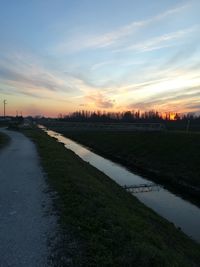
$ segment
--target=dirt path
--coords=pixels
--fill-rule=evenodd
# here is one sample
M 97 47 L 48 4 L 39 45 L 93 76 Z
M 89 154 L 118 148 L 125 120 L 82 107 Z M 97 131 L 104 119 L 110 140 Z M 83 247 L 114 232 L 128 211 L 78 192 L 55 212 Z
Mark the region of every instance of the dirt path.
M 7 267 L 7 266 L 22 267 L 37 267 L 52 266 L 48 260 L 50 252 L 48 245 L 49 239 L 53 237 L 53 233 L 55 233 L 56 223 L 56 219 L 54 215 L 50 215 L 51 206 L 51 202 L 49 194 L 45 192 L 47 189 L 44 176 L 40 167 L 39 160 L 35 146 L 30 140 L 20 133 L 3 129 L 0 129 L 0 131 L 6 133 L 11 139 L 11 143 L 0 151 L 0 266 Z

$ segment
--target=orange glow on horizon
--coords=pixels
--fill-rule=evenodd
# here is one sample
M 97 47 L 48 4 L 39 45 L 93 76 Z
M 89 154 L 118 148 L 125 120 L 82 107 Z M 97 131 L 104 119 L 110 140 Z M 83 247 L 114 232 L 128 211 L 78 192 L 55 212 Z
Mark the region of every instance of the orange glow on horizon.
M 173 121 L 177 120 L 180 115 L 180 113 L 170 112 L 163 112 L 162 114 L 161 112 L 161 117 L 164 119 L 171 120 L 169 121 Z
M 172 113 L 170 115 L 170 120 L 173 120 L 171 121 L 176 120 L 176 114 Z

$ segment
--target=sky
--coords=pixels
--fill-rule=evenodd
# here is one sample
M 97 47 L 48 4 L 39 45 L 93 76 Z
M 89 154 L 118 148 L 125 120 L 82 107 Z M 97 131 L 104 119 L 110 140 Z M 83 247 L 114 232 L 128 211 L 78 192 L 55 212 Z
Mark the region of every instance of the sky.
M 17 113 L 25 115 L 38 115 L 55 117 L 59 114 L 64 114 L 78 110 L 122 111 L 129 110 L 158 110 L 162 112 L 191 112 L 200 114 L 200 0 L 194 0 L 139 0 L 25 0 L 0 0 L 0 115 L 3 115 L 3 100 L 7 99 L 6 113 L 13 116 Z

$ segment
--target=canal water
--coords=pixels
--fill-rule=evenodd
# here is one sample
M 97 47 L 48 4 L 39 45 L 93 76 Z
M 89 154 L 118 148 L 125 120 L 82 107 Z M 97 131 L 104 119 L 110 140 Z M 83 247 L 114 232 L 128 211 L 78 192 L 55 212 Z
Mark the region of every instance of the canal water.
M 176 195 L 161 187 L 156 191 L 137 193 L 134 194 L 139 200 L 152 209 L 160 215 L 176 225 L 176 227 L 180 227 L 182 231 L 195 240 L 200 243 L 200 208 Z M 66 148 L 71 150 L 77 154 L 81 158 L 85 161 L 89 163 L 104 173 L 120 185 L 123 186 L 146 184 L 150 184 L 150 181 L 138 175 L 133 173 L 124 167 L 120 165 L 102 157 L 89 150 L 89 149 L 54 131 L 48 130 L 41 126 L 39 126 L 46 131 L 49 136 L 54 137 L 60 142 L 62 142 Z

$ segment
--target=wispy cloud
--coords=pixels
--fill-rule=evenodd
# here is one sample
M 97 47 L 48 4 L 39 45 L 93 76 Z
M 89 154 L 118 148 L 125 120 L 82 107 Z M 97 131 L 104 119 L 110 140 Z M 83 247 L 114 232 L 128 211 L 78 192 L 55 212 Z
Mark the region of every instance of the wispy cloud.
M 80 35 L 74 38 L 72 38 L 69 42 L 68 38 L 62 42 L 58 44 L 57 44 L 55 49 L 57 52 L 66 53 L 76 52 L 81 50 L 88 49 L 106 48 L 117 43 L 122 39 L 134 34 L 136 32 L 144 27 L 173 15 L 182 11 L 189 7 L 189 3 L 186 4 L 178 7 L 173 8 L 155 16 L 145 20 L 131 22 L 130 24 L 120 27 L 118 29 L 103 34 L 95 35 L 90 35 L 84 34 L 83 36 L 80 32 Z
M 62 94 L 73 94 L 74 86 L 73 88 L 74 83 L 70 79 L 66 79 L 62 73 L 56 72 L 43 67 L 39 64 L 34 62 L 33 58 L 30 59 L 26 57 L 26 55 L 20 57 L 12 55 L 12 62 L 9 57 L 5 60 L 0 60 L 0 82 L 12 92 L 16 91 L 21 94 L 39 98 L 55 98 L 59 99 L 60 98 L 58 93 Z M 75 91 L 78 92 L 78 87 Z
M 192 27 L 188 29 L 181 30 L 174 32 L 173 32 L 149 39 L 142 42 L 136 43 L 136 44 L 115 50 L 112 52 L 120 52 L 130 50 L 141 53 L 141 52 L 145 52 L 160 49 L 166 47 L 173 46 L 175 45 L 174 41 L 176 41 L 186 36 L 191 33 L 196 32 L 194 31 L 199 31 L 200 27 L 195 25 L 195 26 Z
M 199 73 L 198 70 L 195 75 L 192 70 L 189 72 L 185 71 L 175 73 L 173 78 L 169 76 L 166 80 L 154 81 L 144 84 L 144 89 L 142 86 L 140 89 L 139 95 L 145 95 L 141 98 L 137 97 L 136 98 L 132 97 L 132 99 L 127 107 L 133 109 L 139 109 L 143 110 L 156 109 L 160 111 L 169 111 L 169 110 L 177 112 L 183 111 L 188 112 L 191 110 L 199 113 L 200 110 L 194 109 L 195 103 L 200 101 L 200 78 L 196 74 Z M 138 94 L 133 92 L 133 96 Z M 131 95 L 131 92 L 127 94 Z M 193 108 L 188 108 L 191 106 Z
M 143 101 L 134 103 L 128 105 L 128 108 L 133 108 L 145 110 L 152 109 L 158 109 L 158 110 L 171 106 L 175 107 L 175 111 L 181 110 L 180 109 L 180 105 L 182 105 L 185 103 L 191 103 L 188 105 L 193 105 L 192 103 L 196 102 L 197 100 L 200 101 L 200 83 L 198 86 L 188 87 L 184 89 L 182 88 L 169 93 L 169 91 L 154 95 L 151 99 L 147 99 Z
M 83 100 L 85 105 L 89 106 L 101 108 L 112 108 L 115 102 L 109 98 L 104 91 L 102 87 L 102 93 L 98 92 L 100 88 L 89 83 L 87 81 L 82 75 L 75 74 L 67 72 L 60 72 L 51 70 L 47 68 L 42 67 L 41 64 L 32 58 L 32 63 L 29 62 L 29 58 L 25 55 L 20 57 L 12 55 L 12 62 L 9 57 L 5 60 L 0 60 L 0 92 L 12 95 L 22 95 L 27 96 L 33 98 L 51 100 L 62 102 L 66 102 L 73 101 L 73 103 L 79 102 Z
M 6 92 L 15 95 L 19 94 L 33 98 L 42 99 L 50 99 L 61 102 L 66 101 L 76 103 L 77 107 L 84 104 L 84 108 L 95 109 L 103 109 L 116 110 L 120 105 L 129 108 L 137 108 L 144 109 L 157 108 L 163 110 L 172 109 L 177 110 L 184 109 L 189 111 L 189 104 L 194 108 L 195 104 L 197 107 L 200 100 L 200 82 L 199 69 L 194 70 L 192 64 L 189 69 L 177 68 L 164 69 L 151 71 L 151 78 L 146 75 L 146 81 L 141 73 L 141 82 L 135 83 L 125 84 L 124 80 L 122 86 L 117 86 L 114 83 L 109 86 L 99 87 L 88 83 L 83 77 L 64 72 L 63 73 L 55 72 L 47 68 L 40 67 L 40 64 L 32 64 L 30 68 L 28 63 L 25 59 L 26 65 L 22 62 L 16 66 L 0 62 L 0 83 L 4 85 L 2 90 L 0 86 L 0 92 Z M 144 73 L 147 71 L 144 69 Z
M 144 64 L 144 61 L 140 60 L 134 61 L 129 62 L 127 59 L 122 61 L 123 60 L 115 59 L 113 60 L 100 62 L 98 63 L 94 63 L 96 64 L 92 65 L 91 70 L 94 71 L 95 71 L 110 65 L 116 66 L 116 65 L 121 68 L 124 67 L 128 67 L 136 65 L 140 65 Z
M 114 63 L 114 61 L 110 60 L 111 61 L 106 61 L 94 64 L 91 68 L 92 71 L 93 69 L 93 71 L 103 67 Z
M 94 93 L 90 95 L 86 95 L 84 98 L 84 102 L 88 104 L 86 105 L 91 108 L 98 108 L 109 109 L 113 108 L 115 104 L 115 100 L 114 99 L 110 99 L 106 96 L 103 94 L 99 92 L 94 92 Z

